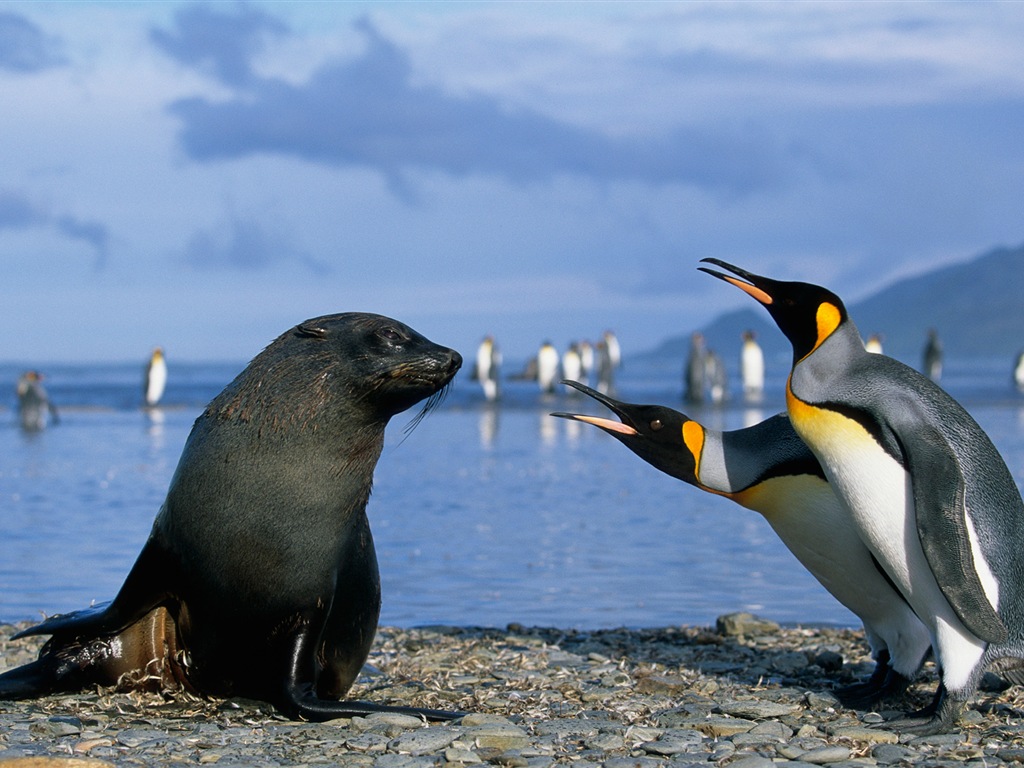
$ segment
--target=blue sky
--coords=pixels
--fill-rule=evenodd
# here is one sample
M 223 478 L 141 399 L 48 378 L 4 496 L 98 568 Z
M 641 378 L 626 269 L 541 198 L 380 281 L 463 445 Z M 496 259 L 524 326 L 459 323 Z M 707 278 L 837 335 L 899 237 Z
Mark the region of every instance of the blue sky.
M 0 300 L 4 319 L 0 361 L 145 360 L 152 345 L 165 345 L 170 359 L 246 361 L 282 330 L 310 316 L 356 309 L 391 315 L 468 354 L 486 332 L 495 334 L 508 357 L 529 355 L 547 337 L 559 346 L 615 328 L 627 354 L 699 326 L 745 299 L 694 269 L 700 257 L 718 257 L 773 276 L 824 283 L 852 301 L 896 278 L 1024 240 L 1024 3 L 746 2 L 473 3 L 323 2 L 174 3 L 0 2 Z

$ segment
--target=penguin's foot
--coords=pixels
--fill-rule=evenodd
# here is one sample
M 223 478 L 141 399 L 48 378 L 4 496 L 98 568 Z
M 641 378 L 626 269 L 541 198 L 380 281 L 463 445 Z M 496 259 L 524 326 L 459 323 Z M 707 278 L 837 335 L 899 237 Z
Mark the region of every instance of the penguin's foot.
M 911 682 L 908 678 L 890 668 L 884 668 L 880 665 L 867 681 L 840 688 L 833 692 L 844 706 L 851 709 L 861 709 L 873 707 L 880 702 L 898 698 L 903 696 Z
M 868 708 L 881 701 L 902 695 L 911 681 L 891 667 L 889 651 L 883 649 L 877 656 L 875 668 L 867 681 L 839 688 L 833 692 L 845 707 L 853 709 Z
M 923 709 L 904 715 L 880 724 L 880 727 L 918 736 L 924 736 L 947 732 L 952 729 L 959 717 L 965 702 L 959 701 L 948 695 L 944 686 L 940 684 L 933 701 Z

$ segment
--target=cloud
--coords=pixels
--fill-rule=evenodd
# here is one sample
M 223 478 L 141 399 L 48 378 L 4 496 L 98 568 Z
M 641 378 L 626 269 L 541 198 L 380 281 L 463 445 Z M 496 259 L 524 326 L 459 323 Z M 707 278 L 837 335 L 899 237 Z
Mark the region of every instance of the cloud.
M 83 220 L 69 214 L 55 214 L 35 203 L 22 194 L 8 190 L 0 190 L 0 229 L 21 230 L 36 228 L 53 231 L 68 239 L 81 241 L 92 247 L 96 254 L 96 268 L 100 269 L 104 266 L 109 247 L 110 237 L 107 227 L 100 222 Z
M 58 43 L 46 37 L 40 28 L 24 17 L 12 13 L 0 12 L 0 69 L 18 73 L 30 73 L 65 64 L 66 60 L 58 51 Z
M 170 110 L 182 120 L 180 141 L 189 158 L 201 162 L 242 158 L 263 153 L 290 156 L 327 166 L 372 168 L 387 177 L 394 191 L 402 193 L 410 171 L 440 172 L 456 177 L 474 174 L 493 175 L 515 183 L 546 181 L 565 174 L 601 181 L 635 181 L 659 184 L 685 184 L 728 195 L 743 195 L 784 183 L 803 161 L 771 134 L 751 123 L 743 126 L 681 127 L 663 136 L 615 136 L 564 122 L 530 109 L 509 109 L 492 95 L 451 95 L 436 87 L 415 82 L 409 56 L 364 20 L 356 25 L 368 42 L 360 58 L 326 64 L 299 86 L 275 79 L 249 80 L 246 92 L 235 99 L 215 102 L 201 96 L 176 101 Z
M 297 261 L 314 273 L 325 274 L 330 270 L 294 244 L 289 236 L 254 217 L 234 216 L 219 226 L 197 230 L 188 241 L 183 252 L 183 260 L 192 267 L 203 270 L 230 269 L 245 271 L 261 271 L 283 262 Z
M 182 64 L 205 71 L 228 85 L 239 87 L 247 85 L 255 79 L 251 64 L 252 59 L 263 50 L 269 37 L 282 37 L 288 34 L 288 27 L 280 20 L 247 6 L 239 6 L 236 13 L 225 13 L 202 6 L 188 6 L 175 14 L 176 30 L 152 29 L 149 38 L 170 57 Z

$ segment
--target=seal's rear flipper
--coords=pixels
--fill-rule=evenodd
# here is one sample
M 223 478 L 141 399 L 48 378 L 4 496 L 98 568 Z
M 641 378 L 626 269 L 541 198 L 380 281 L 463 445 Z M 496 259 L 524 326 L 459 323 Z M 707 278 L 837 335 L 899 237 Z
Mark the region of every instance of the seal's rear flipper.
M 53 635 L 68 632 L 76 634 L 87 634 L 93 626 L 101 626 L 107 622 L 106 613 L 111 604 L 109 601 L 89 608 L 65 614 L 57 614 L 45 620 L 41 623 L 25 629 L 13 635 L 10 639 L 17 639 L 29 636 L 40 635 Z
M 52 692 L 52 675 L 48 665 L 39 659 L 30 663 L 7 671 L 0 675 L 0 700 L 15 700 L 32 698 Z
M 81 673 L 82 669 L 73 659 L 63 659 L 54 654 L 46 653 L 45 649 L 39 659 L 0 674 L 0 700 L 15 700 L 33 698 L 63 691 L 77 689 L 82 683 Z

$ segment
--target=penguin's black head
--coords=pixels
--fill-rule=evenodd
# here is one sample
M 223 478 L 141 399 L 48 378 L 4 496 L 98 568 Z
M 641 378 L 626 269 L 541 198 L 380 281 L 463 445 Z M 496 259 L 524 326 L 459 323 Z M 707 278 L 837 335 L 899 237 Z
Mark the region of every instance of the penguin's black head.
M 678 411 L 662 406 L 623 403 L 578 382 L 565 379 L 563 383 L 576 389 L 602 403 L 618 416 L 619 421 L 582 414 L 553 413 L 554 416 L 593 424 L 617 439 L 641 458 L 663 472 L 691 484 L 696 484 L 696 467 L 703 440 L 703 428 Z
M 792 343 L 794 354 L 794 363 L 810 354 L 841 325 L 847 320 L 847 312 L 840 298 L 825 288 L 808 283 L 779 281 L 756 275 L 717 259 L 705 258 L 702 262 L 712 263 L 734 273 L 738 278 L 704 267 L 698 269 L 736 286 L 764 305 L 781 330 Z

